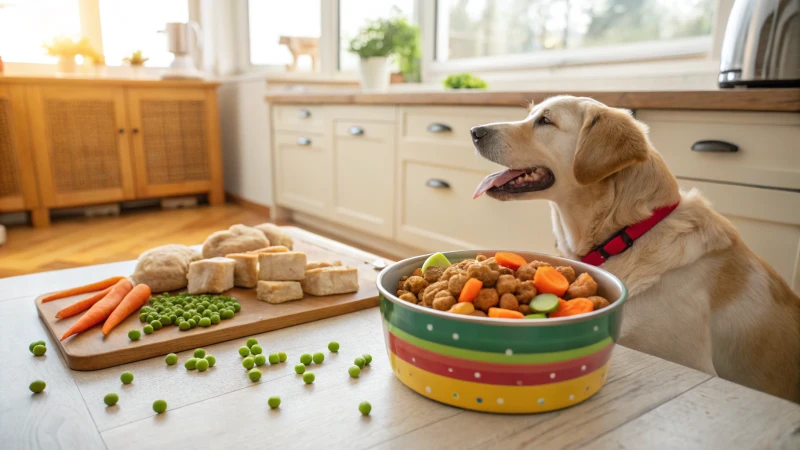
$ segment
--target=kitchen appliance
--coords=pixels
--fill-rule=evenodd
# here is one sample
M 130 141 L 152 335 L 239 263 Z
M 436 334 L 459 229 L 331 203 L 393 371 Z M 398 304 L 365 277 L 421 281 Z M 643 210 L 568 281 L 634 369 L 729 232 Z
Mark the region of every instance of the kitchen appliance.
M 167 37 L 167 45 L 168 51 L 174 54 L 174 58 L 168 70 L 161 78 L 187 78 L 194 79 L 203 78 L 202 73 L 195 66 L 193 59 L 193 50 L 198 50 L 202 48 L 203 41 L 202 34 L 198 24 L 194 21 L 186 23 L 181 23 L 175 22 L 166 24 L 165 30 L 159 31 L 165 33 Z M 194 34 L 194 46 L 190 43 Z
M 721 62 L 718 84 L 721 88 L 742 87 L 800 87 L 800 0 L 736 0 L 731 11 L 724 37 L 721 56 Z

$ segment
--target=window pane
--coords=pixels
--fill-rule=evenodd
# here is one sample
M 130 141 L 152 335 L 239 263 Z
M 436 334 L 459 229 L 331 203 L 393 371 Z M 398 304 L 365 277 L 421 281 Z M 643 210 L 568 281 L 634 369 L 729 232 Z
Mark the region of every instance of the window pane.
M 108 65 L 123 65 L 123 58 L 140 49 L 145 57 L 150 59 L 144 65 L 152 67 L 168 67 L 173 59 L 173 55 L 167 49 L 166 34 L 157 32 L 164 29 L 167 22 L 189 22 L 187 0 L 139 0 L 135 1 L 99 0 L 101 26 L 104 54 Z
M 441 60 L 527 53 L 542 51 L 664 40 L 710 34 L 714 0 L 456 0 L 439 0 L 437 26 L 443 39 L 437 53 L 437 59 Z
M 0 55 L 6 62 L 53 63 L 57 60 L 47 55 L 42 45 L 54 37 L 63 35 L 77 38 L 80 34 L 80 23 L 78 5 L 78 0 L 42 0 L 0 1 Z
M 280 43 L 283 37 L 285 43 L 287 38 L 312 38 L 313 40 L 306 39 L 298 40 L 298 44 L 307 45 L 306 50 L 312 51 L 314 47 L 319 48 L 319 39 L 321 32 L 321 5 L 320 0 L 293 0 L 289 1 L 249 0 L 250 60 L 252 65 L 292 65 L 293 58 L 288 46 Z M 311 57 L 306 55 L 299 58 L 297 71 L 309 71 L 313 70 Z
M 359 56 L 348 52 L 349 42 L 368 22 L 376 19 L 392 17 L 393 8 L 398 8 L 401 14 L 407 18 L 410 23 L 415 23 L 414 14 L 414 0 L 340 0 L 340 20 L 339 24 L 340 36 L 340 50 L 339 67 L 340 71 L 358 71 Z

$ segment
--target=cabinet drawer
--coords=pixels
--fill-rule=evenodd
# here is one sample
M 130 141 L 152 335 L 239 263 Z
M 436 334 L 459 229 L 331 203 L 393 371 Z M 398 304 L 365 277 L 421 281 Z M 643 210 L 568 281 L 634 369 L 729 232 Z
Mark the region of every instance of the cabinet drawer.
M 275 134 L 276 189 L 277 199 L 279 204 L 312 214 L 319 215 L 326 214 L 329 210 L 332 186 L 330 147 L 324 137 L 305 133 L 280 132 Z
M 476 200 L 472 200 L 472 193 L 485 174 L 481 172 L 456 169 L 409 161 L 404 161 L 400 171 L 400 211 L 397 232 L 398 242 L 431 251 L 439 251 L 474 248 L 499 248 L 512 250 L 540 252 L 554 254 L 555 240 L 552 233 L 549 204 L 545 201 L 502 202 L 483 196 Z
M 656 149 L 660 152 L 675 175 L 703 180 L 722 181 L 748 185 L 800 189 L 800 114 L 780 113 L 714 112 L 639 110 L 636 117 L 650 126 L 650 139 Z M 715 140 L 727 142 L 738 147 L 737 152 L 704 152 L 691 149 L 694 144 L 706 140 Z
M 393 123 L 361 121 L 355 120 L 337 120 L 334 124 L 334 134 L 336 138 L 352 138 L 362 142 L 366 141 L 393 144 L 395 126 Z
M 315 132 L 323 132 L 325 124 L 323 107 L 319 106 L 293 105 L 274 105 L 272 110 L 274 129 L 277 131 L 281 130 Z

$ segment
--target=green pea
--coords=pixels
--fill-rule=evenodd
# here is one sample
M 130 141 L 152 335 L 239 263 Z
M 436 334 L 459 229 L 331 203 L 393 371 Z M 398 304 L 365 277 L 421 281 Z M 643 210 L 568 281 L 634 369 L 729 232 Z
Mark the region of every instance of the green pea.
M 314 382 L 315 378 L 315 375 L 311 372 L 305 372 L 303 375 L 303 380 L 306 384 L 310 384 Z
M 197 320 L 196 322 L 194 318 L 190 318 L 186 323 L 189 323 L 190 327 L 191 328 L 195 328 L 197 324 Z
M 195 323 L 199 323 L 199 322 L 202 318 L 202 316 L 198 314 L 196 314 L 192 316 L 192 320 L 196 321 L 195 322 Z
M 160 319 L 162 326 L 167 326 L 172 324 L 172 321 L 169 316 L 162 316 Z
M 139 340 L 141 336 L 141 331 L 137 329 L 133 329 L 128 332 L 128 336 L 130 340 L 135 341 Z
M 153 333 L 154 332 L 154 328 L 149 324 L 146 324 L 143 328 L 143 330 L 144 334 L 149 335 Z
M 157 414 L 161 414 L 167 410 L 167 402 L 163 400 L 156 400 L 153 404 L 153 409 Z
M 33 354 L 36 356 L 41 356 L 45 354 L 47 349 L 45 345 L 36 345 L 33 349 Z
M 277 364 L 280 360 L 280 358 L 278 354 L 277 353 L 273 353 L 269 355 L 268 359 L 271 365 L 272 364 Z
M 196 368 L 199 372 L 203 372 L 210 367 L 210 366 L 209 362 L 205 359 L 198 359 L 196 363 Z
M 120 379 L 122 383 L 127 385 L 132 383 L 134 379 L 134 375 L 131 371 L 126 371 L 121 374 Z
M 300 362 L 306 365 L 310 365 L 312 361 L 312 355 L 307 353 L 306 354 L 302 354 L 300 358 Z
M 212 355 L 206 355 L 205 358 L 208 361 L 209 367 L 213 367 L 214 366 L 216 362 L 216 358 Z
M 340 345 L 339 343 L 334 341 L 329 343 L 328 346 L 329 351 L 334 352 L 338 352 Z
M 358 408 L 362 415 L 369 415 L 371 411 L 371 404 L 368 402 L 364 401 L 359 404 Z
M 201 303 L 196 309 L 198 313 L 202 314 L 205 310 L 205 305 L 204 307 Z
M 317 352 L 313 354 L 313 362 L 317 364 L 321 364 L 324 360 L 324 354 L 320 352 Z
M 184 312 L 183 312 L 182 316 L 185 320 L 189 320 L 191 318 L 192 314 L 190 312 L 186 311 Z
M 32 342 L 29 346 L 29 350 L 32 354 L 33 353 L 33 349 L 38 345 L 46 346 L 46 345 L 45 341 L 40 340 L 38 341 Z
M 271 409 L 275 409 L 279 407 L 281 403 L 281 400 L 279 396 L 270 396 L 268 400 L 268 404 Z
M 205 350 L 201 348 L 199 348 L 194 351 L 194 357 L 197 358 L 204 358 L 206 354 Z
M 279 357 L 279 361 L 281 362 L 285 362 L 288 358 L 287 354 L 284 352 L 280 352 L 278 353 Z
M 154 330 L 160 330 L 163 326 L 162 322 L 154 319 L 150 323 Z
M 250 350 L 248 347 L 244 346 L 243 346 L 238 349 L 238 353 L 243 357 L 246 357 L 250 355 Z
M 195 358 L 190 358 L 185 362 L 184 367 L 188 370 L 194 370 L 196 369 L 196 365 L 197 359 Z
M 236 313 L 240 311 L 241 309 L 241 307 L 239 303 L 237 302 L 235 303 L 233 303 L 234 313 Z
M 175 323 L 177 319 L 177 315 L 174 313 L 173 313 L 169 315 L 170 323 Z
M 359 377 L 361 372 L 361 368 L 356 365 L 352 365 L 348 370 L 349 375 L 353 378 L 357 378 Z
M 256 366 L 263 366 L 267 361 L 267 359 L 265 355 L 261 354 L 254 356 L 254 359 Z
M 29 389 L 34 393 L 39 393 L 45 390 L 46 386 L 45 382 L 41 380 L 36 380 L 30 384 Z
M 103 400 L 106 405 L 109 406 L 113 406 L 118 403 L 119 398 L 118 394 L 114 393 L 110 393 L 105 395 Z
M 206 309 L 203 313 L 202 315 L 203 317 L 204 318 L 210 318 L 213 312 L 208 309 Z M 209 323 L 210 323 L 210 319 L 209 319 Z
M 191 327 L 191 320 L 189 321 L 184 321 L 180 322 L 179 326 L 179 330 L 184 331 L 186 331 L 190 329 Z
M 215 313 L 210 316 L 210 320 L 211 324 L 218 324 L 221 320 L 220 315 Z
M 146 318 L 146 320 L 148 323 L 152 323 L 155 319 L 156 321 L 156 315 L 152 313 L 149 313 Z
M 213 304 L 207 308 L 213 312 L 217 312 L 219 310 L 217 306 Z
M 294 369 L 297 374 L 302 374 L 305 372 L 306 366 L 303 364 L 299 364 L 295 365 Z
M 139 320 L 142 322 L 146 322 L 147 320 L 147 313 L 144 313 L 144 312 L 139 315 Z
M 172 365 L 176 364 L 178 360 L 178 356 L 175 353 L 171 353 L 166 356 L 165 361 L 167 365 Z
M 362 356 L 365 360 L 366 365 L 368 365 L 370 364 L 372 360 L 372 356 L 368 354 L 363 354 Z
M 363 368 L 366 364 L 366 360 L 362 357 L 358 357 L 354 359 L 354 364 L 360 368 Z
M 229 310 L 225 309 L 227 310 L 223 310 L 220 315 L 221 319 L 229 319 L 233 317 L 234 315 L 233 311 Z
M 260 354 L 264 351 L 263 350 L 261 346 L 257 344 L 250 347 L 250 352 L 255 355 Z
M 259 381 L 262 375 L 262 373 L 259 369 L 254 368 L 250 370 L 249 369 L 248 375 L 249 379 L 254 382 L 255 382 Z
M 211 325 L 211 321 L 208 317 L 204 317 L 199 321 L 198 325 L 202 327 L 207 327 Z
M 251 369 L 253 368 L 255 364 L 255 360 L 252 356 L 248 356 L 242 360 L 242 366 L 247 369 Z

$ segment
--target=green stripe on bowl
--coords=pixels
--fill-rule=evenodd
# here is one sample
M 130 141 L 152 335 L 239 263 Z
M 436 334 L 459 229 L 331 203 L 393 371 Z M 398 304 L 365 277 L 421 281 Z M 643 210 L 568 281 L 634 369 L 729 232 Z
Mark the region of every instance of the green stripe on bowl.
M 516 364 L 533 364 L 558 362 L 583 357 L 597 352 L 614 343 L 610 337 L 585 347 L 563 351 L 533 354 L 514 354 L 510 355 L 463 349 L 427 341 L 408 334 L 389 323 L 384 323 L 388 330 L 398 338 L 419 347 L 435 353 L 468 360 L 493 363 Z
M 396 304 L 381 296 L 381 310 L 385 320 L 395 328 L 426 341 L 464 349 L 505 355 L 510 349 L 512 354 L 538 354 L 564 351 L 586 347 L 611 338 L 616 341 L 619 335 L 622 317 L 619 310 L 583 321 L 549 326 L 508 326 L 502 323 L 492 324 L 490 319 L 478 321 L 464 321 L 455 316 L 451 320 L 448 314 L 426 314 L 419 306 Z M 527 321 L 533 319 L 519 319 Z

